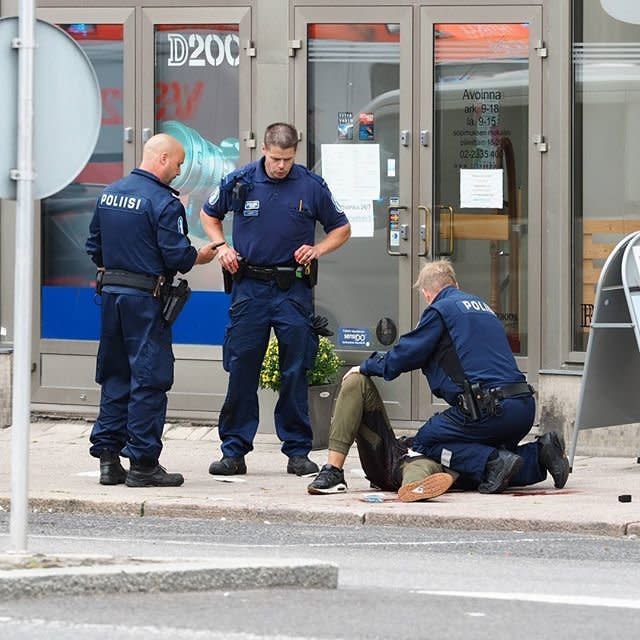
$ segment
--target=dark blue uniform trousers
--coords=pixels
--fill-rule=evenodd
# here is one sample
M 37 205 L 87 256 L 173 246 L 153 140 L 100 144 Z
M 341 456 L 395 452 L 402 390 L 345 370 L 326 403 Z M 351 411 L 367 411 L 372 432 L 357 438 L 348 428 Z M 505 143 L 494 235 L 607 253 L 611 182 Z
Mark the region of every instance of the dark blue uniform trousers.
M 490 454 L 497 448 L 503 447 L 520 455 L 524 460 L 523 467 L 509 483 L 514 486 L 526 486 L 545 480 L 547 473 L 538 460 L 538 443 L 534 442 L 523 445 L 518 444 L 531 429 L 535 414 L 535 402 L 532 396 L 523 396 L 501 400 L 499 415 L 488 416 L 473 422 L 457 407 L 452 407 L 430 418 L 417 433 L 413 445 L 413 449 L 468 477 L 475 486 L 481 482 L 486 464 Z
M 223 351 L 223 365 L 229 376 L 227 394 L 219 417 L 219 431 L 223 456 L 240 457 L 253 450 L 253 441 L 258 427 L 259 415 L 257 391 L 260 372 L 272 326 L 278 340 L 281 376 L 281 386 L 274 414 L 276 433 L 283 443 L 281 449 L 286 456 L 306 456 L 312 448 L 312 433 L 308 412 L 308 395 L 307 372 L 314 364 L 319 340 L 312 329 L 312 302 L 311 291 L 303 281 L 295 281 L 289 290 L 283 291 L 273 282 L 265 282 L 245 277 L 242 281 L 233 284 L 230 321 L 226 329 Z
M 166 415 L 167 392 L 173 384 L 174 364 L 171 330 L 161 318 L 161 302 L 149 295 L 137 294 L 130 295 L 103 292 L 101 337 L 97 360 L 96 380 L 102 387 L 99 415 L 91 433 L 91 455 L 98 457 L 103 448 L 119 452 L 134 463 L 145 465 L 156 465 L 162 449 L 161 439 Z

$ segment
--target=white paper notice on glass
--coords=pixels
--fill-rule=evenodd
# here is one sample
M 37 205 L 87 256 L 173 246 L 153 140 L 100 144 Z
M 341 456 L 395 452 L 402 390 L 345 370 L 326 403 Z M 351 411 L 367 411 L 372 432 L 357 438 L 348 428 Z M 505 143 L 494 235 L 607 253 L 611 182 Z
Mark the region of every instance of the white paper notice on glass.
M 349 199 L 356 200 L 378 200 L 380 193 L 380 152 L 378 144 L 321 144 L 322 176 L 327 183 L 332 193 L 340 203 Z
M 460 169 L 460 208 L 487 208 L 502 209 L 504 205 L 503 196 L 503 169 Z
M 368 199 L 362 199 L 358 200 L 350 199 L 340 199 L 338 201 L 348 219 L 351 226 L 351 237 L 367 237 L 369 238 L 374 236 L 374 213 L 372 200 Z

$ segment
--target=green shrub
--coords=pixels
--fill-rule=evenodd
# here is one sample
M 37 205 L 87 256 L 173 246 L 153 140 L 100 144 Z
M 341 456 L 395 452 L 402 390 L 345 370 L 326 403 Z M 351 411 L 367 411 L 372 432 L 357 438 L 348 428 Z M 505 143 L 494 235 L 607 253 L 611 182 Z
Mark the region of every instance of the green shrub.
M 307 374 L 309 386 L 336 383 L 337 374 L 341 366 L 346 363 L 336 354 L 334 344 L 327 338 L 320 335 L 318 351 L 314 366 Z M 269 342 L 259 377 L 259 386 L 264 389 L 279 390 L 281 381 L 279 362 L 278 342 L 273 335 Z

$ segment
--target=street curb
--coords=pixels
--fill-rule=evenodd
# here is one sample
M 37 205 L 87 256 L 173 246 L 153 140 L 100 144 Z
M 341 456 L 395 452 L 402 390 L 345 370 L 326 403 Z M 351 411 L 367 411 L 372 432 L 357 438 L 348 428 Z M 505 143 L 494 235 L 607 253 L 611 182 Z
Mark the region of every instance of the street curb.
M 278 507 L 270 508 L 257 508 L 196 504 L 180 504 L 150 501 L 132 502 L 101 502 L 73 499 L 45 499 L 35 498 L 28 501 L 31 511 L 123 515 L 146 517 L 212 518 L 249 521 L 265 521 L 283 523 L 294 522 L 308 524 L 339 525 L 404 526 L 466 530 L 479 530 L 551 532 L 595 535 L 611 537 L 621 537 L 640 534 L 640 522 L 634 521 L 619 523 L 596 521 L 575 521 L 453 516 L 380 512 L 370 508 L 357 512 L 341 511 L 286 509 Z M 9 511 L 9 499 L 0 498 L 0 507 Z
M 84 595 L 100 593 L 167 592 L 223 590 L 239 590 L 292 587 L 308 589 L 336 589 L 338 582 L 338 567 L 333 564 L 314 561 L 290 560 L 235 559 L 231 558 L 218 560 L 200 559 L 179 562 L 154 559 L 156 565 L 142 564 L 127 563 L 88 567 L 83 566 L 40 569 L 18 569 L 0 570 L 0 601 L 22 597 L 35 597 L 57 595 Z

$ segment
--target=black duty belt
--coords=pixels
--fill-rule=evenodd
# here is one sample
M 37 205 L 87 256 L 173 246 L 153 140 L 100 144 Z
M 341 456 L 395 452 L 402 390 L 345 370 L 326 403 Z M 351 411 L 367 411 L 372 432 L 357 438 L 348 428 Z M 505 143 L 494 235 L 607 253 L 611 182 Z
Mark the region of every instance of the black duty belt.
M 499 415 L 502 411 L 500 403 L 504 399 L 530 396 L 534 395 L 534 389 L 526 382 L 506 384 L 492 387 L 481 387 L 479 383 L 471 384 L 466 378 L 463 383 L 463 392 L 457 396 L 457 404 L 464 413 L 473 421 L 477 420 L 487 415 Z
M 124 270 L 112 270 L 108 269 L 103 272 L 101 282 L 101 286 L 120 286 L 133 288 L 153 293 L 158 296 L 161 288 L 165 281 L 164 276 L 152 276 L 131 272 Z
M 505 399 L 523 395 L 533 395 L 535 392 L 532 386 L 525 382 L 515 383 L 503 385 L 496 387 L 492 387 L 485 389 L 489 394 L 493 395 L 498 399 Z
M 277 280 L 279 275 L 284 274 L 291 274 L 295 272 L 295 267 L 279 266 L 255 266 L 247 264 L 245 267 L 244 276 L 254 279 L 265 281 L 273 281 Z

